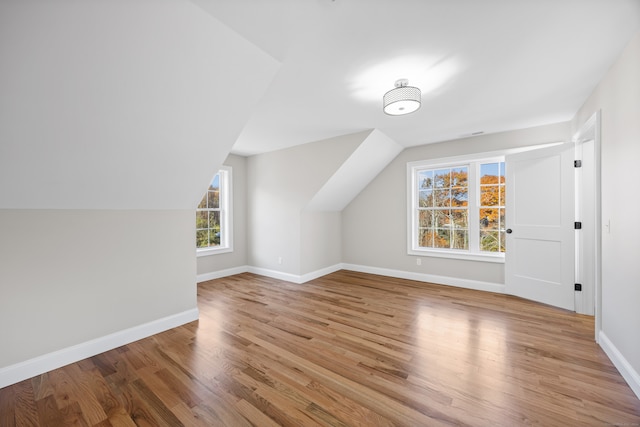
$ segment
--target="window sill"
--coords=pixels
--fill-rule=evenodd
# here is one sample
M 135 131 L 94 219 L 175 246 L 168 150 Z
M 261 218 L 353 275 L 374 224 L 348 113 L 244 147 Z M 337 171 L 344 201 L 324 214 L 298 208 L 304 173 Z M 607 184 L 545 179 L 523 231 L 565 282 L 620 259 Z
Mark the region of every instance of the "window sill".
M 229 247 L 217 247 L 215 248 L 210 248 L 196 249 L 196 256 L 199 257 L 215 255 L 233 252 L 233 248 Z
M 504 253 L 488 253 L 484 254 L 478 253 L 472 253 L 461 251 L 451 251 L 453 250 L 441 251 L 432 249 L 426 250 L 419 250 L 411 249 L 407 251 L 409 255 L 425 257 L 431 257 L 455 259 L 484 262 L 495 263 L 505 263 L 505 257 Z

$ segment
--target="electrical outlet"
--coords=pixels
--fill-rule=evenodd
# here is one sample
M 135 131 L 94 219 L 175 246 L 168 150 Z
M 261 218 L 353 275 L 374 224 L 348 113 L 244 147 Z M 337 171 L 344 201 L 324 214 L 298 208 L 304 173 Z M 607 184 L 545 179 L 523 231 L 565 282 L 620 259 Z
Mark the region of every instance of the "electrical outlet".
M 420 266 L 421 264 L 421 258 L 416 258 L 416 265 Z
M 278 257 L 278 264 L 282 264 L 283 260 L 282 257 Z

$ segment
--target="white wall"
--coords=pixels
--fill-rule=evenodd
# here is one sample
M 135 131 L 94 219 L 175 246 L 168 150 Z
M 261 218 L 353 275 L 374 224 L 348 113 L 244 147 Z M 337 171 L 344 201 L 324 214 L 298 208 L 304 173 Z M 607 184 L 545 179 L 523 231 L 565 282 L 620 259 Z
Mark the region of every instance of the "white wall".
M 223 162 L 279 66 L 277 62 L 188 0 L 72 1 L 7 0 L 0 3 L 0 123 L 0 208 L 113 209 L 193 209 L 207 187 L 207 181 Z
M 154 332 L 197 318 L 194 210 L 215 171 L 219 168 L 279 67 L 278 62 L 188 0 L 88 0 L 82 1 L 4 0 L 0 5 L 0 216 L 0 386 L 73 361 Z
M 334 237 L 334 230 L 339 223 L 334 215 L 315 215 L 315 219 L 322 218 L 322 225 L 303 219 L 303 210 L 318 191 L 362 142 L 369 135 L 370 131 L 334 138 L 249 157 L 247 167 L 248 203 L 248 262 L 253 267 L 299 276 L 308 273 L 307 268 L 328 267 L 322 264 L 335 260 L 334 254 L 340 252 L 340 244 L 337 238 L 328 238 L 316 242 L 319 246 L 313 249 L 316 254 L 333 254 L 318 260 L 302 262 L 302 247 L 306 246 L 305 253 L 310 251 L 308 239 L 312 239 L 325 229 Z M 283 263 L 277 263 L 280 257 Z
M 384 269 L 415 274 L 421 274 L 496 284 L 504 284 L 504 264 L 426 257 L 422 257 L 422 266 L 416 266 L 416 257 L 407 255 L 407 217 L 406 164 L 413 161 L 433 159 L 562 141 L 566 141 L 570 138 L 569 123 L 559 123 L 534 128 L 481 136 L 414 147 L 406 149 L 355 198 L 343 212 L 342 221 L 343 238 L 342 245 L 343 262 L 347 264 Z
M 596 111 L 601 110 L 601 180 L 602 206 L 601 215 L 603 224 L 610 223 L 610 232 L 602 228 L 602 320 L 601 343 L 635 391 L 640 397 L 640 342 L 638 331 L 640 327 L 640 264 L 637 259 L 640 252 L 640 230 L 638 223 L 639 200 L 633 186 L 640 182 L 640 169 L 637 164 L 640 157 L 640 32 L 630 42 L 627 47 L 577 113 L 572 122 L 572 128 L 575 133 Z
M 301 214 L 301 264 L 300 268 L 301 274 L 306 274 L 317 271 L 340 264 L 342 260 L 341 245 L 342 232 L 340 212 L 313 212 L 303 211 Z
M 232 209 L 233 221 L 233 251 L 231 252 L 197 257 L 197 271 L 198 277 L 214 277 L 216 272 L 225 271 L 234 271 L 239 268 L 245 268 L 247 265 L 247 223 L 246 219 L 247 213 L 247 193 L 246 170 L 247 158 L 231 154 L 227 158 L 223 164 L 232 168 L 232 195 L 233 205 Z
M 193 211 L 53 210 L 0 210 L 0 326 L 0 369 L 43 355 L 196 308 L 195 267 L 192 232 L 194 228 Z

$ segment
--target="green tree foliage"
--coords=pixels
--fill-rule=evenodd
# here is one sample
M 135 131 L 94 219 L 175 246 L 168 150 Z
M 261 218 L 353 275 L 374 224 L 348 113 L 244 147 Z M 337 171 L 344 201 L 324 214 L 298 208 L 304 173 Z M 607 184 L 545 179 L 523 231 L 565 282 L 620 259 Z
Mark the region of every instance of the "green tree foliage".
M 220 220 L 220 189 L 217 183 L 219 182 L 215 177 L 212 183 L 203 197 L 196 210 L 196 248 L 202 248 L 211 247 L 220 245 L 220 235 L 221 231 Z

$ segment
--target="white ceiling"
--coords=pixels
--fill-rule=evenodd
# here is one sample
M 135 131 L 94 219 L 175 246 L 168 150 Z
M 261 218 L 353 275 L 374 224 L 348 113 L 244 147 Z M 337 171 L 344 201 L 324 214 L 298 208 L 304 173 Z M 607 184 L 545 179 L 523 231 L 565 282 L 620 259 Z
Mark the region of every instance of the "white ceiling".
M 264 0 L 191 0 L 197 5 L 282 63 L 279 72 L 247 122 L 233 148 L 233 153 L 250 155 L 369 129 L 378 129 L 404 147 L 457 138 L 477 132 L 490 133 L 570 120 L 633 35 L 640 29 L 640 0 Z M 400 117 L 386 116 L 382 111 L 382 96 L 400 78 L 408 78 L 410 84 L 422 88 L 422 108 L 415 113 Z M 229 85 L 245 85 L 243 81 L 229 81 Z

